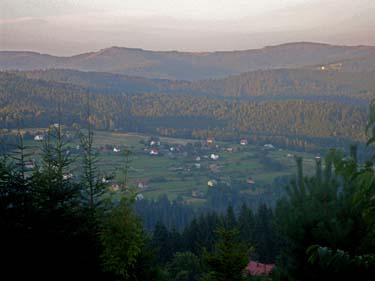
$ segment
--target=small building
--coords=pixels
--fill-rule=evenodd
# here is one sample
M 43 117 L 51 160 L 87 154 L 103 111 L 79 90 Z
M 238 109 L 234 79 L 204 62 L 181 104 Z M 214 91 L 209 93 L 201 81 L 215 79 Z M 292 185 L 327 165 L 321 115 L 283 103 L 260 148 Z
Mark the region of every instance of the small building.
M 219 183 L 214 179 L 210 180 L 207 182 L 207 184 L 209 187 L 213 187 L 217 185 Z
M 215 173 L 219 173 L 220 171 L 220 166 L 216 164 L 210 164 L 209 167 L 210 171 Z
M 156 156 L 159 155 L 159 150 L 157 149 L 151 149 L 150 151 L 150 155 Z
M 63 180 L 68 180 L 73 178 L 73 174 L 71 173 L 64 173 L 63 176 Z
M 252 177 L 248 177 L 250 178 L 247 178 L 246 182 L 251 185 L 254 184 L 255 184 L 255 182 Z
M 42 135 L 36 135 L 34 138 L 35 141 L 43 141 L 44 140 L 44 136 Z
M 201 159 L 200 155 L 199 157 L 198 155 L 195 159 L 195 161 L 200 161 Z
M 118 148 L 114 147 L 113 149 L 113 153 L 114 151 L 116 153 L 122 151 Z
M 115 192 L 119 190 L 120 188 L 119 184 L 115 183 L 112 183 L 109 188 L 110 191 Z
M 207 137 L 206 143 L 209 145 L 214 144 L 215 140 L 214 138 L 210 137 L 208 139 Z
M 155 137 L 151 137 L 149 141 L 149 145 L 152 146 L 160 146 L 161 143 L 159 138 Z
M 212 160 L 218 160 L 219 159 L 219 155 L 215 154 L 211 154 L 210 157 Z
M 191 196 L 197 198 L 201 198 L 205 195 L 204 194 L 202 191 L 195 189 L 191 191 Z
M 269 276 L 270 272 L 275 268 L 275 264 L 265 264 L 254 261 L 250 261 L 246 268 L 246 269 L 250 274 L 252 276 Z
M 33 160 L 28 160 L 24 162 L 24 165 L 25 169 L 32 170 L 35 168 L 35 161 Z
M 136 195 L 135 198 L 136 201 L 139 201 L 144 199 L 144 195 L 140 193 Z
M 195 163 L 194 166 L 196 169 L 200 169 L 201 168 L 201 164 L 199 163 Z
M 275 149 L 275 147 L 271 144 L 266 144 L 265 143 L 264 148 L 269 149 Z
M 137 187 L 140 189 L 147 189 L 149 187 L 148 182 L 144 180 L 141 180 L 137 182 Z
M 248 144 L 248 140 L 246 139 L 241 139 L 240 141 L 240 145 L 247 145 Z

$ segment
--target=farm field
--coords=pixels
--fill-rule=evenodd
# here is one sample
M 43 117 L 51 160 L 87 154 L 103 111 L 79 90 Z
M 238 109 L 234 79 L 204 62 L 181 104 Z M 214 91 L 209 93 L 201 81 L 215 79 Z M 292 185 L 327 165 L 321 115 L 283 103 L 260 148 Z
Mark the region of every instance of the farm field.
M 206 140 L 197 140 L 170 138 L 152 138 L 148 135 L 132 133 L 122 133 L 99 131 L 94 131 L 94 146 L 98 153 L 98 162 L 100 170 L 106 178 L 113 177 L 113 182 L 122 182 L 124 178 L 124 167 L 127 166 L 127 183 L 138 190 L 145 198 L 154 199 L 165 193 L 171 200 L 181 196 L 187 203 L 204 202 L 204 195 L 210 187 L 209 182 L 216 184 L 224 183 L 228 185 L 241 185 L 243 193 L 255 195 L 265 192 L 276 178 L 295 174 L 296 170 L 295 156 L 303 157 L 304 169 L 307 175 L 315 170 L 315 155 L 278 149 L 277 147 L 267 148 L 263 146 L 215 141 L 208 145 Z M 29 148 L 28 154 L 34 159 L 38 159 L 38 152 L 42 142 L 29 139 L 24 142 Z M 76 137 L 69 142 L 73 156 L 79 152 L 79 141 Z M 76 162 L 72 168 L 75 178 L 79 173 L 80 163 Z M 35 135 L 37 130 L 28 130 L 28 134 Z M 125 157 L 125 151 L 130 151 L 129 157 Z M 157 155 L 152 155 L 152 150 L 157 151 Z M 151 145 L 153 139 L 155 144 Z

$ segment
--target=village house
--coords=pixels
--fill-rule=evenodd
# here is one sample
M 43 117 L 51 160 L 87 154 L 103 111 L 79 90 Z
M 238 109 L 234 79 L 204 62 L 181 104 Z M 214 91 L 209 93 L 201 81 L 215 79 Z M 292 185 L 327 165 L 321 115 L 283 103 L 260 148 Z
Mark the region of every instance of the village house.
M 36 135 L 34 138 L 35 141 L 43 141 L 44 140 L 44 136 L 42 135 Z
M 136 201 L 139 201 L 144 199 L 144 195 L 140 193 L 136 195 L 135 198 Z
M 159 150 L 157 149 L 151 149 L 149 154 L 155 156 L 159 155 Z
M 25 169 L 32 170 L 35 168 L 35 160 L 28 160 L 24 162 L 24 165 Z
M 248 140 L 246 139 L 241 139 L 240 141 L 240 145 L 247 145 L 248 144 Z
M 212 160 L 218 160 L 219 159 L 219 155 L 215 154 L 211 154 L 210 157 Z
M 122 151 L 118 148 L 114 147 L 113 149 L 113 153 L 114 151 L 116 153 Z
M 145 180 L 141 180 L 137 181 L 137 187 L 140 189 L 147 189 L 149 186 L 147 181 Z
M 119 190 L 120 188 L 119 184 L 115 183 L 112 183 L 109 188 L 110 191 L 115 192 Z
M 251 185 L 254 184 L 255 184 L 255 182 L 252 177 L 248 177 L 250 178 L 247 178 L 246 182 Z
M 209 137 L 208 139 L 207 137 L 206 143 L 209 145 L 213 144 L 215 141 L 215 139 L 211 137 Z
M 102 179 L 102 183 L 105 183 L 106 184 L 110 182 L 106 177 L 103 177 Z
M 216 173 L 220 172 L 220 166 L 216 164 L 211 164 L 210 163 L 209 168 L 211 171 L 211 172 Z
M 269 276 L 270 272 L 275 268 L 275 264 L 265 264 L 254 261 L 250 261 L 246 268 L 246 269 L 251 275 L 252 276 Z
M 207 182 L 207 184 L 209 187 L 213 187 L 217 185 L 219 183 L 214 179 L 210 180 Z
M 275 149 L 275 147 L 271 144 L 266 144 L 265 143 L 264 148 L 269 149 Z
M 63 176 L 63 180 L 68 180 L 73 178 L 73 174 L 71 173 L 64 173 Z
M 191 196 L 195 198 L 202 198 L 204 195 L 203 191 L 202 191 L 195 189 L 191 191 Z
M 236 150 L 232 147 L 228 147 L 227 149 L 226 147 L 226 151 L 231 153 L 235 151 Z
M 155 137 L 151 137 L 149 141 L 149 145 L 152 146 L 160 146 L 161 143 L 159 138 Z

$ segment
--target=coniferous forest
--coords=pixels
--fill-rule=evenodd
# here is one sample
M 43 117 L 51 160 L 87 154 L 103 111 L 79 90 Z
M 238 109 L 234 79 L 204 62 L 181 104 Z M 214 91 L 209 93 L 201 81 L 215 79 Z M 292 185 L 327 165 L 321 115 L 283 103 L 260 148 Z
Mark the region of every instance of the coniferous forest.
M 374 182 L 373 155 L 368 155 L 366 162 L 358 161 L 357 146 L 351 145 L 349 156 L 338 149 L 331 149 L 323 160 L 317 159 L 315 176 L 305 177 L 301 158 L 297 158 L 297 169 L 295 178 L 285 187 L 285 196 L 277 202 L 275 209 L 261 204 L 255 211 L 245 204 L 236 207 L 228 206 L 224 212 L 192 210 L 162 197 L 158 202 L 143 201 L 141 205 L 135 201 L 135 193 L 122 182 L 118 194 L 108 193 L 101 180 L 97 157 L 93 149 L 94 135 L 89 121 L 88 130 L 81 133 L 81 144 L 84 149 L 83 157 L 72 159 L 66 152 L 66 140 L 62 126 L 52 127 L 42 145 L 41 154 L 42 164 L 30 174 L 25 168 L 27 155 L 22 135 L 18 135 L 17 145 L 11 154 L 2 155 L 0 166 L 0 194 L 1 254 L 2 274 L 16 280 L 23 278 L 58 280 L 92 279 L 99 280 L 259 280 L 246 267 L 251 260 L 266 264 L 276 264 L 269 276 L 260 278 L 276 280 L 352 280 L 356 278 L 371 280 L 375 273 Z M 143 222 L 148 208 L 154 208 L 153 212 L 172 212 L 177 221 L 186 220 L 185 227 L 177 229 L 172 224 L 167 226 L 161 221 L 155 222 L 152 229 L 145 228 Z M 375 106 L 371 105 L 366 129 L 369 147 L 375 143 Z M 79 161 L 84 171 L 78 183 L 65 177 L 74 161 Z
M 316 150 L 323 147 L 331 146 L 344 147 L 354 142 L 358 143 L 367 141 L 364 129 L 368 113 L 366 105 L 371 101 L 372 93 L 368 92 L 351 97 L 322 94 L 330 89 L 323 89 L 321 95 L 326 95 L 332 100 L 319 98 L 315 92 L 311 99 L 305 96 L 283 97 L 282 92 L 277 99 L 271 95 L 264 100 L 230 99 L 221 96 L 193 95 L 158 93 L 138 93 L 131 87 L 122 89 L 129 92 L 114 91 L 107 93 L 91 80 L 82 86 L 83 82 L 70 83 L 64 82 L 55 82 L 63 79 L 52 76 L 54 80 L 48 80 L 49 76 L 36 79 L 27 78 L 20 74 L 1 72 L 0 77 L 0 99 L 2 106 L 0 110 L 0 127 L 8 129 L 21 127 L 46 127 L 58 120 L 69 126 L 86 124 L 85 104 L 90 96 L 91 110 L 90 121 L 95 129 L 137 132 L 167 136 L 202 139 L 210 136 L 223 140 L 231 140 L 245 137 L 255 144 L 271 142 L 284 147 L 306 150 Z M 307 92 L 312 91 L 307 84 L 300 86 Z M 339 88 L 350 92 L 350 88 L 338 85 Z M 354 86 L 363 82 L 356 80 L 354 75 Z M 91 79 L 96 79 L 95 74 L 90 75 Z M 258 83 L 264 84 L 263 78 Z M 59 114 L 58 107 L 63 114 Z

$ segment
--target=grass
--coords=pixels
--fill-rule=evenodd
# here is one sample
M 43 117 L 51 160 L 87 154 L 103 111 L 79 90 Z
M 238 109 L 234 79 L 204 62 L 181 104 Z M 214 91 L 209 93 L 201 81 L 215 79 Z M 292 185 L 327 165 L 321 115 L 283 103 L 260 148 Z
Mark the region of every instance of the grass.
M 194 167 L 196 153 L 191 153 L 187 155 L 174 154 L 175 158 L 170 158 L 164 150 L 164 155 L 152 156 L 145 151 L 145 144 L 151 136 L 132 133 L 118 133 L 99 131 L 94 132 L 94 147 L 99 148 L 105 145 L 125 146 L 131 149 L 132 153 L 130 157 L 130 167 L 128 171 L 128 178 L 130 183 L 135 186 L 139 180 L 148 182 L 149 187 L 141 192 L 147 198 L 156 198 L 164 193 L 171 199 L 181 196 L 189 203 L 203 203 L 204 199 L 192 197 L 191 191 L 195 189 L 206 192 L 208 188 L 207 181 L 213 179 L 242 182 L 246 185 L 246 179 L 251 176 L 256 183 L 255 187 L 247 190 L 249 194 L 259 194 L 266 191 L 264 186 L 272 183 L 274 179 L 280 176 L 295 174 L 296 170 L 296 164 L 293 157 L 286 157 L 290 154 L 304 158 L 304 168 L 307 174 L 315 170 L 315 164 L 314 155 L 283 150 L 270 150 L 266 156 L 281 166 L 276 171 L 264 165 L 260 160 L 261 155 L 264 154 L 263 147 L 251 145 L 243 146 L 231 143 L 219 143 L 220 150 L 213 152 L 221 157 L 215 161 L 203 156 L 209 156 L 213 151 L 202 151 L 198 154 L 201 158 L 201 169 Z M 121 180 L 126 159 L 123 152 L 106 151 L 101 153 L 99 158 L 100 170 L 107 174 L 113 174 L 117 180 Z M 167 143 L 172 146 L 198 142 L 194 140 L 161 137 L 159 141 L 163 144 Z M 31 157 L 37 159 L 37 153 L 40 142 L 29 140 L 24 143 L 30 147 Z M 73 148 L 79 143 L 76 138 L 72 143 Z M 216 173 L 213 164 L 218 165 L 219 169 Z M 228 147 L 233 148 L 233 152 L 226 151 Z M 79 168 L 80 162 L 73 169 Z

